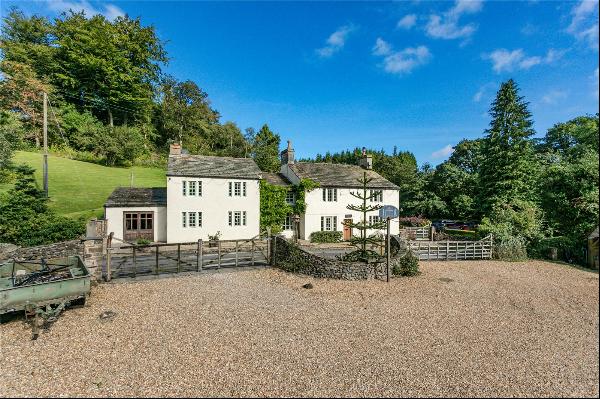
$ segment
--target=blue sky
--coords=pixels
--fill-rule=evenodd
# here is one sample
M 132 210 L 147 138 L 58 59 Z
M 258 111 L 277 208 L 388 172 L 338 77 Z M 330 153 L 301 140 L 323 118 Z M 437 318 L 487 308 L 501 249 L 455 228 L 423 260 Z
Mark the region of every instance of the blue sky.
M 18 5 L 24 12 L 53 16 L 68 8 L 85 9 L 87 13 L 102 13 L 111 18 L 123 13 L 141 17 L 144 24 L 154 24 L 172 59 L 165 70 L 180 79 L 193 79 L 208 93 L 213 105 L 222 115 L 223 121 L 232 120 L 242 129 L 251 126 L 257 128 L 266 123 L 285 140 L 290 139 L 300 157 L 364 146 L 391 151 L 394 145 L 414 153 L 419 163 L 437 164 L 447 158 L 453 145 L 463 138 L 480 138 L 489 122 L 487 111 L 500 82 L 512 77 L 520 86 L 534 116 L 536 130 L 540 136 L 555 123 L 598 110 L 598 1 L 559 2 L 555 1 L 489 2 L 472 1 L 342 2 L 200 2 L 118 1 L 104 2 L 73 0 L 18 2 L 2 0 L 1 9 L 3 15 L 10 5 Z

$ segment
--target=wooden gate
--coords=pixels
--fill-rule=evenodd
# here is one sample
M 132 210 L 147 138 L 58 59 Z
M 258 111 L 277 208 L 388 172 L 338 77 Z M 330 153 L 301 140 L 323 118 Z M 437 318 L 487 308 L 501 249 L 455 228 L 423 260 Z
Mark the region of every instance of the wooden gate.
M 103 275 L 106 281 L 116 278 L 131 277 L 189 272 L 200 272 L 204 270 L 250 266 L 267 266 L 269 257 L 268 237 L 255 237 L 247 240 L 229 240 L 209 241 L 199 240 L 195 242 L 140 245 L 127 245 L 119 247 L 108 247 L 103 269 Z

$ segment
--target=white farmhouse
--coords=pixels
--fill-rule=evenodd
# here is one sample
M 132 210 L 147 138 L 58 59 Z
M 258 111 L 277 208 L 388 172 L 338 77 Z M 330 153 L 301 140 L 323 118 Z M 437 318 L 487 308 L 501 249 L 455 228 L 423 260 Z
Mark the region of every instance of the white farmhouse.
M 105 218 L 107 222 L 107 231 L 113 233 L 116 239 L 129 242 L 145 239 L 156 242 L 179 243 L 206 240 L 218 233 L 222 240 L 248 239 L 257 236 L 260 231 L 260 179 L 275 185 L 291 188 L 286 200 L 290 205 L 295 203 L 293 186 L 298 184 L 304 179 L 309 179 L 319 184 L 319 188 L 305 193 L 306 212 L 300 216 L 297 235 L 301 239 L 309 239 L 311 233 L 319 231 L 343 231 L 343 239 L 348 239 L 355 233 L 344 222 L 359 222 L 362 218 L 362 213 L 346 209 L 348 204 L 359 204 L 359 200 L 349 193 L 363 189 L 358 180 L 366 172 L 371 181 L 368 185 L 369 194 L 373 194 L 372 203 L 399 207 L 399 188 L 372 170 L 372 158 L 365 154 L 359 165 L 301 162 L 294 162 L 294 152 L 288 141 L 288 148 L 281 153 L 282 163 L 280 173 L 266 173 L 261 171 L 252 159 L 182 154 L 180 145 L 172 145 L 168 163 L 166 188 L 116 188 L 105 203 Z M 289 238 L 294 235 L 293 217 L 289 214 L 284 223 L 282 233 Z M 379 217 L 376 211 L 369 214 L 369 222 L 377 221 Z
M 208 240 L 210 235 L 220 234 L 219 238 L 224 240 L 243 239 L 251 238 L 259 234 L 260 210 L 260 187 L 261 171 L 252 159 L 181 154 L 179 145 L 173 145 L 169 156 L 166 188 L 117 188 L 108 199 L 105 205 L 105 218 L 107 222 L 107 231 L 112 232 L 117 239 L 130 242 L 141 238 L 169 243 L 186 242 L 193 242 L 199 239 Z
M 354 233 L 351 228 L 344 226 L 344 222 L 360 222 L 363 216 L 360 212 L 352 211 L 346 208 L 348 204 L 358 204 L 362 202 L 349 193 L 364 189 L 358 180 L 362 178 L 365 171 L 368 178 L 372 179 L 368 184 L 368 195 L 374 195 L 369 201 L 374 204 L 389 205 L 399 208 L 399 187 L 384 178 L 372 170 L 372 156 L 364 154 L 359 165 L 304 162 L 294 162 L 294 152 L 288 140 L 288 148 L 281 153 L 282 160 L 281 173 L 291 184 L 299 184 L 302 179 L 309 179 L 319 184 L 320 187 L 305 194 L 306 212 L 300 216 L 298 235 L 300 239 L 309 239 L 311 233 L 319 231 L 343 231 L 343 240 L 348 240 Z M 372 212 L 368 215 L 370 223 L 379 221 L 378 212 Z M 368 235 L 376 231 L 367 231 Z

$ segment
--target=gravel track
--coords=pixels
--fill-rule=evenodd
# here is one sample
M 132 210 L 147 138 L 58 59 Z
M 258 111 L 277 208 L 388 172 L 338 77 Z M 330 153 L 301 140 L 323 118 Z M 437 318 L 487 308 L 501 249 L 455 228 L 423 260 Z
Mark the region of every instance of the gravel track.
M 447 396 L 599 396 L 599 297 L 598 274 L 545 262 L 512 263 L 471 261 L 467 262 L 421 262 L 422 275 L 413 278 L 395 279 L 389 284 L 377 281 L 356 282 L 314 279 L 271 269 L 226 272 L 135 282 L 104 284 L 94 288 L 87 307 L 66 311 L 48 332 L 42 333 L 37 341 L 30 341 L 30 329 L 18 319 L 0 327 L 0 357 L 3 361 L 0 382 L 0 396 Z M 100 320 L 98 316 L 107 309 L 116 312 L 114 319 Z M 308 281 L 314 285 L 313 289 L 301 288 Z

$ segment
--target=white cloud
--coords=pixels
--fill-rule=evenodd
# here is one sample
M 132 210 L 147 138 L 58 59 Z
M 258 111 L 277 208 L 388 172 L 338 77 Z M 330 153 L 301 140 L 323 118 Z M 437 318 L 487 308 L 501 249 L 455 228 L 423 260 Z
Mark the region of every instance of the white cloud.
M 403 17 L 403 18 L 398 21 L 397 26 L 398 28 L 407 29 L 411 29 L 414 25 L 415 27 L 417 16 L 414 14 L 410 14 Z
M 561 58 L 567 52 L 564 50 L 549 49 L 547 53 L 544 57 L 538 56 L 526 56 L 525 52 L 521 49 L 518 49 L 510 51 L 506 49 L 498 49 L 482 57 L 485 59 L 491 60 L 493 65 L 493 70 L 498 73 L 505 72 L 511 72 L 518 69 L 525 70 L 540 64 L 550 64 Z
M 415 68 L 428 62 L 432 57 L 432 56 L 427 46 L 409 47 L 399 51 L 395 51 L 390 44 L 380 38 L 378 38 L 374 47 L 373 48 L 373 54 L 379 56 L 383 56 L 383 68 L 386 72 L 394 74 L 408 74 Z
M 326 46 L 323 47 L 316 50 L 317 54 L 321 57 L 326 58 L 330 57 L 334 54 L 341 50 L 345 45 L 346 41 L 348 37 L 356 28 L 352 24 L 346 25 L 339 28 L 333 33 L 330 35 L 326 41 Z
M 546 104 L 556 104 L 558 101 L 567 97 L 567 92 L 559 90 L 551 90 L 542 97 L 542 102 Z
M 373 48 L 372 51 L 373 54 L 378 56 L 387 55 L 391 52 L 391 45 L 384 40 L 380 38 L 376 38 L 376 43 Z
M 498 85 L 494 84 L 496 83 L 487 83 L 480 87 L 480 88 L 473 97 L 473 101 L 476 102 L 480 102 L 484 96 L 486 96 L 488 92 Z
M 446 12 L 441 15 L 431 15 L 426 26 L 426 32 L 431 37 L 445 39 L 469 38 L 477 29 L 477 25 L 471 23 L 463 26 L 459 26 L 459 20 L 462 15 L 467 14 L 473 14 L 479 12 L 483 6 L 481 0 L 457 0 L 454 6 Z
M 598 17 L 598 0 L 581 0 L 571 11 L 572 20 L 567 28 L 567 32 L 575 36 L 578 40 L 587 41 L 590 47 L 591 47 L 598 51 L 599 32 Z
M 445 158 L 451 155 L 454 151 L 452 145 L 448 144 L 448 145 L 441 149 L 432 153 L 431 156 L 432 159 L 436 159 Z
M 526 25 L 521 28 L 521 33 L 528 36 L 538 33 L 539 33 L 539 27 L 530 23 L 527 23 Z
M 84 11 L 86 16 L 90 17 L 97 14 L 103 14 L 107 19 L 112 20 L 119 16 L 124 16 L 125 12 L 117 6 L 112 4 L 103 4 L 103 10 L 96 8 L 86 0 L 54 0 L 45 2 L 49 9 L 58 13 L 66 12 L 70 10 L 77 12 Z

